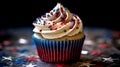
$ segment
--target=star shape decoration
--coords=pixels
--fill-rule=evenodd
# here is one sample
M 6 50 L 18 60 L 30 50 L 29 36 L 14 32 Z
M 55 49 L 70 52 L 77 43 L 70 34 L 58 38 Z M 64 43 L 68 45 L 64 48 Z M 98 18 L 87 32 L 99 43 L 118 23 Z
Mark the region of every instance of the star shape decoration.
M 32 63 L 27 64 L 29 65 L 24 65 L 24 67 L 37 67 L 37 65 L 33 65 Z
M 83 62 L 78 66 L 81 67 L 86 66 L 87 67 L 91 67 L 91 65 L 95 65 L 96 64 L 91 64 L 87 62 Z
M 110 57 L 106 58 L 103 58 L 103 62 L 114 62 L 114 60 L 119 60 L 117 59 L 113 59 Z
M 2 61 L 7 60 L 12 61 L 12 57 L 11 56 L 7 57 L 4 57 L 3 55 L 2 59 L 3 57 Z

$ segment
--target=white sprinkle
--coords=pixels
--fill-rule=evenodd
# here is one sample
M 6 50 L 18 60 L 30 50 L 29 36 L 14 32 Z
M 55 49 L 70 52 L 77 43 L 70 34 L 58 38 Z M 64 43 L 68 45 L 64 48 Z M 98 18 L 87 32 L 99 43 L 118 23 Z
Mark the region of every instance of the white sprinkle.
M 28 42 L 26 39 L 22 38 L 21 38 L 17 41 L 21 44 L 27 44 Z
M 83 50 L 82 49 L 81 54 L 88 54 L 88 51 Z
M 94 45 L 94 42 L 91 40 L 85 40 L 84 44 L 87 45 Z

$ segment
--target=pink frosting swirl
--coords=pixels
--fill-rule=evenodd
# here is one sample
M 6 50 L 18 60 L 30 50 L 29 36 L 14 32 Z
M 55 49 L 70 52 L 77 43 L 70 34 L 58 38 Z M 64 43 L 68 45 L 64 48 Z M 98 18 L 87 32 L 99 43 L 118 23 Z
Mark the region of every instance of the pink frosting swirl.
M 32 24 L 36 27 L 33 29 L 33 32 L 41 34 L 43 38 L 47 39 L 51 39 L 60 38 L 66 36 L 73 36 L 79 33 L 80 32 L 82 32 L 83 27 L 81 19 L 76 15 L 72 13 L 70 13 L 70 11 L 66 8 L 62 7 L 64 6 L 59 3 L 57 3 L 57 5 L 52 9 L 54 10 L 52 10 L 48 13 L 47 13 L 39 18 L 36 18 L 36 21 Z

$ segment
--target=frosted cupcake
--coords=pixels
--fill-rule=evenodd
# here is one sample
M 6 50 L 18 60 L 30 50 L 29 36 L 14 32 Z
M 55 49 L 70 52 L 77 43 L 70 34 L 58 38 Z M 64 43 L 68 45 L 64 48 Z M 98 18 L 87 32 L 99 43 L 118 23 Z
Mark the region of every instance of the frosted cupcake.
M 54 10 L 52 10 L 39 18 L 36 18 L 36 21 L 33 22 L 33 25 L 36 27 L 33 29 L 34 35 L 33 33 L 32 37 L 37 47 L 37 51 L 39 56 L 41 60 L 45 62 L 58 63 L 63 63 L 67 62 L 76 61 L 80 59 L 80 56 L 83 44 L 85 37 L 83 30 L 83 25 L 81 19 L 76 15 L 72 13 L 66 8 L 64 8 L 60 3 L 56 3 L 58 4 L 52 9 Z

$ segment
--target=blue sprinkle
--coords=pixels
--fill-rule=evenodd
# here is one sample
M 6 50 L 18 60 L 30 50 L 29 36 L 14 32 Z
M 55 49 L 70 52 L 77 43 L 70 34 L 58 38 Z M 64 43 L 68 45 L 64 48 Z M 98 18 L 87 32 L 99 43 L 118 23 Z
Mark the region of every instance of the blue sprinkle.
M 47 17 L 50 17 L 50 15 L 47 15 Z
M 70 22 L 73 22 L 74 20 L 75 19 L 71 19 Z
M 112 38 L 112 35 L 110 34 L 105 34 L 104 37 L 107 41 L 108 40 Z
M 67 16 L 65 13 L 64 16 Z
M 5 56 L 5 54 L 4 53 L 0 53 L 0 57 Z
M 18 53 L 24 53 L 29 51 L 27 49 L 23 49 L 18 51 L 20 52 Z
M 21 59 L 17 59 L 13 61 L 15 64 L 24 64 L 28 61 L 27 60 Z
M 48 26 L 48 28 L 51 28 L 51 26 Z

